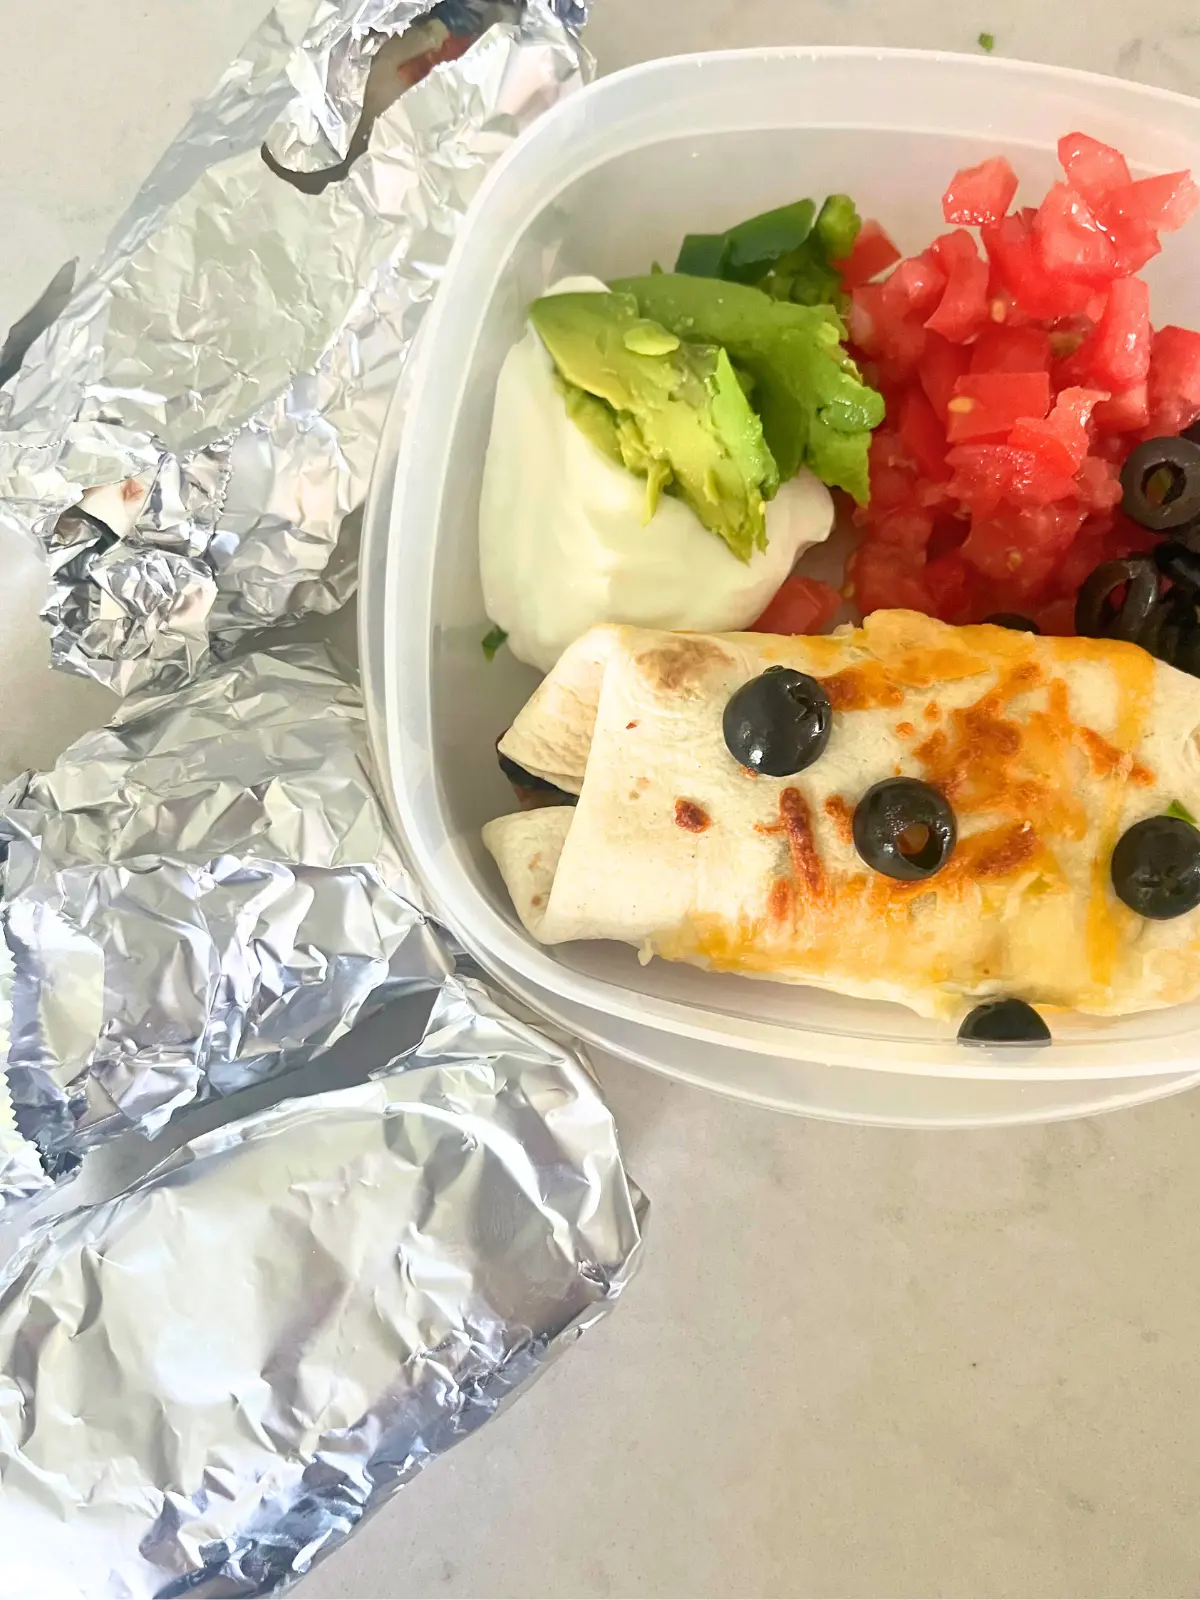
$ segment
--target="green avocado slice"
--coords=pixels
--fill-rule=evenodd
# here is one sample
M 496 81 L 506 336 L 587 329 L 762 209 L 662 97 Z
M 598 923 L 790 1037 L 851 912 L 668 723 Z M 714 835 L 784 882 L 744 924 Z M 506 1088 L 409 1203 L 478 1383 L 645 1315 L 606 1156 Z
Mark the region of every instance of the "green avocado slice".
M 778 489 L 779 475 L 760 422 L 724 349 L 710 341 L 694 342 L 641 313 L 634 295 L 584 292 L 547 296 L 533 303 L 528 314 L 567 388 L 568 411 L 585 432 L 611 456 L 616 448 L 626 466 L 648 478 L 648 508 L 651 512 L 659 491 L 667 486 L 691 507 L 705 527 L 723 539 L 736 557 L 747 562 L 754 550 L 766 548 L 764 504 Z M 612 409 L 611 432 L 595 407 L 571 393 L 573 388 Z
M 871 430 L 884 419 L 883 397 L 867 386 L 841 343 L 846 330 L 833 307 L 800 305 L 777 299 L 757 288 L 710 278 L 664 273 L 616 281 L 613 293 L 633 297 L 640 314 L 683 339 L 721 347 L 736 367 L 748 375 L 767 446 L 784 482 L 806 465 L 826 483 L 846 490 L 862 505 L 869 495 L 867 457 Z

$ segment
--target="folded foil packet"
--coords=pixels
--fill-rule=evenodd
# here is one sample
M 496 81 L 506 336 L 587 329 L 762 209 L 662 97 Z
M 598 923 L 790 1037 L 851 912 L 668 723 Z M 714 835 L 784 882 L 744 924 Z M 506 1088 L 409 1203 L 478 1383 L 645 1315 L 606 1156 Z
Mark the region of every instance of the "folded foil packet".
M 55 664 L 125 691 L 178 685 L 254 631 L 340 607 L 355 587 L 362 504 L 387 406 L 469 201 L 487 169 L 533 119 L 580 82 L 584 59 L 576 34 L 586 9 L 570 0 L 451 0 L 432 9 L 420 0 L 281 0 L 148 179 L 93 269 L 72 291 L 70 276 L 53 284 L 35 312 L 58 318 L 37 337 L 34 312 L 14 330 L 0 360 L 8 373 L 29 345 L 22 367 L 0 393 L 0 526 L 31 534 L 47 553 L 53 582 L 46 610 Z
M 296 1580 L 427 1464 L 477 1428 L 618 1300 L 639 1261 L 646 1202 L 625 1177 L 612 1118 L 578 1059 L 504 1011 L 479 983 L 447 979 L 420 1043 L 368 1084 L 287 1102 L 193 1140 L 118 1198 L 56 1220 L 31 1238 L 0 1279 L 0 1589 L 2 1599 L 270 1595 Z
M 11 1037 L 0 1053 L 0 1075 L 26 1148 L 6 1151 L 4 1105 L 0 1101 L 0 1205 L 29 1191 L 28 1141 L 34 1142 L 55 1177 L 71 1169 L 90 1146 L 129 1128 L 152 1134 L 182 1107 L 239 1090 L 308 1061 L 344 1034 L 369 1009 L 412 991 L 437 989 L 453 961 L 415 899 L 372 786 L 362 696 L 323 648 L 294 645 L 244 657 L 172 694 L 141 693 L 125 701 L 111 726 L 78 739 L 50 771 L 21 781 L 0 802 L 0 942 L 10 971 L 0 973 Z

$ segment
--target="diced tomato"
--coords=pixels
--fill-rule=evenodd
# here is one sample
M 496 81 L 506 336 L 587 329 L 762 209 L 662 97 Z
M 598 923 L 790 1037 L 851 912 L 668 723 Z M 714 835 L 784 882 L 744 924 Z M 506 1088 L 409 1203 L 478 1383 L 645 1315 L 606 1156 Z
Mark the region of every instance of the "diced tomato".
M 974 374 L 999 372 L 1030 373 L 1049 370 L 1051 352 L 1050 337 L 1043 328 L 1035 326 L 1010 327 L 994 325 L 984 328 L 970 349 L 970 371 Z
M 1085 311 L 1093 292 L 1089 285 L 1054 279 L 1044 268 L 1035 251 L 1030 214 L 1011 214 L 995 227 L 985 227 L 982 231 L 983 240 L 993 267 L 992 291 L 1006 290 L 1020 310 L 1029 317 L 1055 319 Z
M 869 453 L 870 498 L 868 507 L 856 511 L 855 517 L 860 523 L 869 520 L 871 515 L 914 503 L 914 485 L 915 473 L 912 461 L 899 435 L 886 424 L 874 434 Z
M 1092 516 L 1086 519 L 1054 574 L 1053 587 L 1056 595 L 1073 600 L 1079 588 L 1093 570 L 1104 561 L 1118 559 L 1153 548 L 1156 538 L 1121 517 Z
M 1075 609 L 1075 598 L 1055 600 L 1040 607 L 1036 612 L 1033 619 L 1038 625 L 1042 633 L 1047 636 L 1071 637 L 1075 635 L 1074 613 Z
M 883 306 L 883 285 L 868 284 L 855 288 L 847 315 L 847 326 L 851 342 L 864 356 L 873 357 L 882 353 L 882 330 L 885 318 Z
M 934 603 L 910 557 L 895 549 L 872 543 L 862 543 L 852 552 L 847 567 L 854 602 L 864 614 L 883 608 L 907 609 L 933 614 L 935 609 Z
M 947 223 L 958 225 L 977 225 L 998 223 L 1007 212 L 1018 189 L 1018 178 L 1009 162 L 1004 157 L 995 157 L 976 166 L 962 169 L 953 178 L 943 197 L 943 215 Z
M 1010 593 L 1024 598 L 1042 594 L 1055 568 L 1075 537 L 1084 519 L 1083 510 L 1067 505 L 1045 505 L 1021 513 L 1007 506 L 988 518 L 976 519 L 961 555 L 985 577 L 1005 583 Z
M 921 385 L 935 413 L 944 424 L 949 401 L 953 394 L 955 382 L 965 374 L 972 359 L 972 348 L 950 343 L 939 334 L 929 333 L 918 374 Z
M 829 585 L 816 579 L 794 576 L 786 580 L 762 614 L 748 631 L 784 635 L 808 635 L 822 632 L 833 619 L 841 605 L 841 595 Z
M 1105 213 L 1104 226 L 1115 247 L 1120 276 L 1130 276 L 1139 272 L 1162 250 L 1157 232 L 1136 218 L 1122 216 L 1111 210 Z
M 1053 590 L 1073 607 L 1078 589 L 1097 565 L 1107 558 L 1107 529 L 1096 521 L 1086 520 L 1065 552 L 1053 579 Z
M 872 523 L 872 535 L 881 544 L 901 549 L 916 557 L 923 556 L 934 529 L 934 517 L 932 512 L 911 503 L 907 508 L 898 508 L 879 517 Z
M 1058 155 L 1069 182 L 1092 206 L 1102 201 L 1113 189 L 1130 184 L 1131 176 L 1127 163 L 1119 151 L 1081 132 L 1064 135 L 1058 142 Z
M 1200 333 L 1169 324 L 1153 334 L 1148 380 L 1148 426 L 1151 436 L 1175 435 L 1187 428 L 1200 417 Z
M 891 318 L 901 318 L 913 315 L 924 317 L 934 310 L 946 289 L 947 277 L 930 250 L 900 262 L 883 285 L 882 302 L 885 313 Z
M 1200 191 L 1188 172 L 1183 171 L 1143 179 L 1115 189 L 1106 196 L 1105 209 L 1115 214 L 1140 223 L 1156 232 L 1176 231 L 1187 223 L 1200 205 Z
M 998 372 L 968 375 L 958 380 L 948 408 L 947 437 L 952 445 L 976 439 L 1005 437 L 1021 418 L 1044 418 L 1050 406 L 1050 381 L 1047 372 L 1032 373 Z
M 1137 525 L 1119 511 L 1112 517 L 1091 519 L 1104 533 L 1104 559 L 1122 559 L 1128 556 L 1152 551 L 1159 542 L 1160 537 Z
M 947 435 L 944 425 L 933 409 L 922 388 L 914 385 L 905 398 L 901 412 L 900 427 L 901 436 L 911 456 L 923 476 L 934 481 L 948 478 L 949 474 L 945 464 Z
M 1144 382 L 1112 395 L 1110 399 L 1097 405 L 1094 415 L 1097 426 L 1106 433 L 1117 436 L 1141 432 L 1149 422 L 1148 385 Z M 1117 449 L 1122 458 L 1128 449 L 1127 445 Z
M 923 357 L 928 339 L 926 331 L 919 321 L 911 318 L 901 318 L 884 326 L 883 333 L 883 350 L 879 359 L 881 378 L 886 385 L 907 381 Z
M 958 550 L 926 563 L 922 577 L 936 615 L 948 622 L 960 622 L 968 615 L 979 589 L 978 575 Z
M 1118 470 L 1115 464 L 1094 456 L 1089 456 L 1081 464 L 1076 479 L 1080 505 L 1090 513 L 1108 514 L 1121 501 L 1122 491 Z
M 1160 539 L 1121 514 L 1120 468 L 1137 438 L 1177 433 L 1200 419 L 1200 333 L 1172 326 L 1152 333 L 1147 286 L 1135 275 L 1159 250 L 1159 232 L 1181 225 L 1200 207 L 1200 191 L 1184 173 L 1134 181 L 1121 153 L 1080 132 L 1059 141 L 1066 182 L 1054 185 L 1040 208 L 1013 210 L 1016 177 L 1002 157 L 956 174 L 943 200 L 949 222 L 979 225 L 988 259 L 961 225 L 897 267 L 886 282 L 855 286 L 850 326 L 886 400 L 887 419 L 870 446 L 871 501 L 852 514 L 861 536 L 848 568 L 860 608 L 911 607 L 959 623 L 1008 609 L 1031 616 L 1048 632 L 1071 633 L 1077 590 L 1096 565 L 1153 549 Z
M 1089 422 L 1095 406 L 1109 397 L 1105 391 L 1091 390 L 1075 387 L 1061 391 L 1050 414 L 1043 421 L 1023 417 L 1015 425 L 1007 441 L 1015 448 L 1029 450 L 1040 456 L 1047 467 L 1054 472 L 1075 475 L 1083 465 L 1090 445 Z
M 1148 287 L 1141 279 L 1131 278 L 1113 282 L 1103 316 L 1065 366 L 1079 382 L 1106 389 L 1116 395 L 1145 382 L 1148 374 L 1151 349 Z
M 923 354 L 927 337 L 920 318 L 905 315 L 900 291 L 893 291 L 890 300 L 884 298 L 892 279 L 882 284 L 868 284 L 854 290 L 848 317 L 848 327 L 852 343 L 863 355 L 878 363 L 880 376 L 885 384 L 901 382 L 907 378 Z
M 1064 183 L 1053 185 L 1034 218 L 1033 233 L 1037 260 L 1050 277 L 1104 286 L 1118 276 L 1119 268 L 1116 247 L 1080 193 Z
M 833 264 L 841 274 L 845 288 L 852 289 L 868 284 L 901 259 L 901 253 L 879 222 L 869 219 L 862 224 L 849 256 Z
M 949 486 L 950 495 L 959 500 L 977 516 L 987 516 L 1005 500 L 1016 506 L 1037 506 L 1072 497 L 1075 489 L 1073 478 L 1048 467 L 1040 455 L 1005 444 L 971 444 L 956 446 L 948 452 L 947 461 L 953 473 Z
M 953 342 L 964 342 L 986 324 L 990 315 L 988 292 L 989 273 L 987 263 L 981 259 L 974 237 L 961 228 L 936 240 L 932 249 L 938 264 L 947 275 L 946 287 L 936 310 L 926 319 L 925 328 Z

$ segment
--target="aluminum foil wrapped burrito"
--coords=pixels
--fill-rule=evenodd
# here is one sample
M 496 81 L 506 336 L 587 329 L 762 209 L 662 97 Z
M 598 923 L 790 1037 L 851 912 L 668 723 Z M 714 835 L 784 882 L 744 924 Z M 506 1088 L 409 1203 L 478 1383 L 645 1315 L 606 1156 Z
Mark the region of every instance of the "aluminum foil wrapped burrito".
M 638 1262 L 645 1203 L 624 1175 L 613 1121 L 579 1060 L 504 1012 L 477 983 L 447 979 L 421 1043 L 369 1084 L 285 1103 L 192 1141 L 116 1200 L 66 1216 L 32 1238 L 0 1283 L 0 1596 L 146 1597 L 189 1594 L 266 1595 L 288 1586 L 430 1461 L 476 1428 L 617 1300 Z
M 281 0 L 150 177 L 98 261 L 0 396 L 0 525 L 35 535 L 47 553 L 54 580 L 46 611 L 56 663 L 117 689 L 177 685 L 247 632 L 341 606 L 355 585 L 357 525 L 384 413 L 464 212 L 486 169 L 531 120 L 580 80 L 582 56 L 574 33 L 585 9 L 571 0 L 451 0 L 430 12 L 428 0 Z M 0 355 L 0 368 L 10 372 L 39 319 L 31 314 Z M 57 279 L 41 308 L 47 317 L 60 309 L 66 286 Z
M 0 1061 L 22 1134 L 36 1142 L 54 1171 L 100 1139 L 130 1127 L 153 1133 L 181 1106 L 244 1087 L 306 1061 L 344 1033 L 368 1005 L 440 983 L 452 964 L 410 890 L 369 778 L 364 704 L 324 649 L 297 645 L 245 657 L 173 694 L 132 696 L 109 727 L 78 739 L 51 771 L 22 782 L 0 810 L 0 936 L 11 958 L 12 1038 Z

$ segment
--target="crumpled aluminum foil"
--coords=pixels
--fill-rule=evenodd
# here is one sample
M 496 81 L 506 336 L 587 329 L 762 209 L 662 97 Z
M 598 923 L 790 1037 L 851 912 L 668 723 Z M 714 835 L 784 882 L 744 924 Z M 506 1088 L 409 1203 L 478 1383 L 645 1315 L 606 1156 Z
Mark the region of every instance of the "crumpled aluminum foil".
M 371 783 L 363 700 L 321 647 L 294 645 L 241 658 L 172 694 L 143 693 L 124 702 L 111 726 L 76 740 L 50 772 L 21 781 L 0 808 L 0 943 L 12 956 L 12 1038 L 7 1051 L 7 1083 L 22 1134 L 34 1140 L 56 1174 L 96 1142 L 131 1127 L 152 1134 L 178 1109 L 216 1094 L 225 1095 L 305 1062 L 344 1034 L 367 1007 L 441 982 L 453 962 L 415 900 Z
M 35 1147 L 25 1139 L 18 1130 L 3 1065 L 7 1058 L 11 1026 L 12 962 L 4 942 L 0 938 L 0 1215 L 7 1200 L 27 1199 L 48 1186 L 49 1180 L 43 1169 Z
M 468 203 L 490 164 L 538 114 L 579 83 L 584 58 L 575 34 L 586 8 L 572 0 L 448 0 L 425 22 L 430 0 L 281 0 L 160 163 L 57 320 L 35 340 L 17 377 L 0 394 L 0 523 L 40 540 L 53 573 L 47 608 L 54 662 L 117 690 L 178 685 L 249 632 L 340 607 L 354 589 L 360 514 L 384 413 Z M 406 92 L 405 30 L 414 22 L 440 36 L 485 37 Z M 307 194 L 267 163 L 295 174 L 349 164 L 343 177 Z
M 368 1084 L 286 1103 L 191 1141 L 118 1199 L 64 1217 L 33 1237 L 0 1281 L 0 1592 L 3 1599 L 271 1595 L 302 1575 L 418 1471 L 480 1425 L 615 1303 L 638 1264 L 646 1203 L 625 1177 L 612 1118 L 578 1059 L 503 1012 L 481 985 L 447 979 L 421 1043 Z

